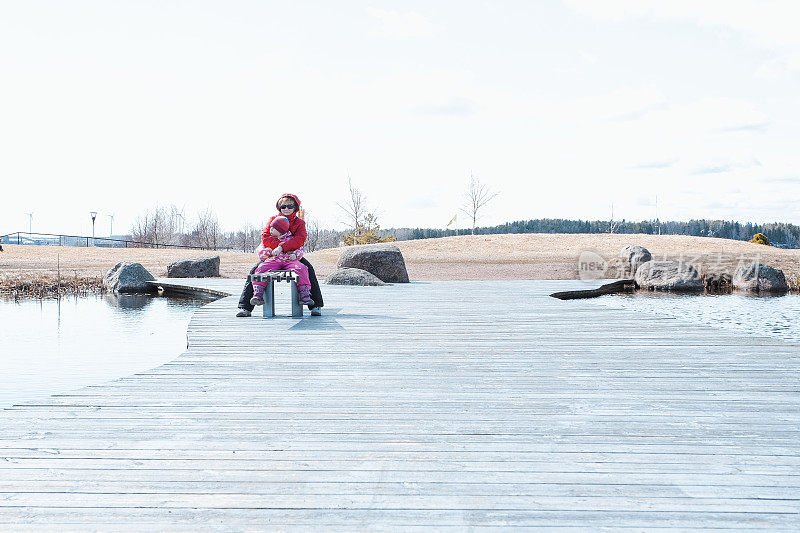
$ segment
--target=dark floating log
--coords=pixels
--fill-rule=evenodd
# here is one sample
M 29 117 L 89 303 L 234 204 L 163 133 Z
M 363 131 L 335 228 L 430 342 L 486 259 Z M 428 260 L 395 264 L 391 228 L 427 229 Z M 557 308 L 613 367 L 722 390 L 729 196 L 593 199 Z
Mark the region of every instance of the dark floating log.
M 583 290 L 559 292 L 551 294 L 550 296 L 561 300 L 578 299 L 598 297 L 602 295 L 618 293 L 627 291 L 631 291 L 635 289 L 635 281 L 632 279 L 625 279 L 606 284 L 596 289 Z

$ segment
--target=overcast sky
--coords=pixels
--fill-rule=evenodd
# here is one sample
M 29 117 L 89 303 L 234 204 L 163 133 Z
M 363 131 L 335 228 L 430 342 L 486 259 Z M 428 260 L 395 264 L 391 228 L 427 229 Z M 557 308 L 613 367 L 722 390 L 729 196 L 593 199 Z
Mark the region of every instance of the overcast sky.
M 471 172 L 499 194 L 479 221 L 484 224 L 543 217 L 609 219 L 612 202 L 616 220 L 713 218 L 800 223 L 796 202 L 800 188 L 800 33 L 796 29 L 800 6 L 796 1 L 565 0 L 561 1 L 227 1 L 0 0 L 0 234 L 27 229 L 31 210 L 35 232 L 91 234 L 90 210 L 98 211 L 97 236 L 108 235 L 110 214 L 114 214 L 114 233 L 127 233 L 136 215 L 156 205 L 178 205 L 190 220 L 200 209 L 214 208 L 225 230 L 237 229 L 247 221 L 261 225 L 281 192 L 294 191 L 325 228 L 343 226 L 336 203 L 345 200 L 348 175 L 365 194 L 384 226 L 444 227 L 461 206 Z

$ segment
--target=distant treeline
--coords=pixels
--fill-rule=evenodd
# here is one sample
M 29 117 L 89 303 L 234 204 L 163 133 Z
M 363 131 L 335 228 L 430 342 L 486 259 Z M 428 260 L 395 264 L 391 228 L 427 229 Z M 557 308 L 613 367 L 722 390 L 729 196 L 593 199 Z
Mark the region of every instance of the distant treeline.
M 673 221 L 662 222 L 656 221 L 629 222 L 624 220 L 618 222 L 558 219 L 535 219 L 524 221 L 516 221 L 494 226 L 480 227 L 475 230 L 475 234 L 530 233 L 609 233 L 613 226 L 613 233 L 630 234 L 638 233 L 649 234 L 685 235 L 724 238 L 738 240 L 749 240 L 757 233 L 764 233 L 774 246 L 785 248 L 800 248 L 800 227 L 792 224 L 774 222 L 761 224 L 719 220 L 691 220 L 687 222 Z M 448 230 L 425 228 L 402 228 L 388 230 L 396 235 L 399 240 L 421 239 L 470 234 L 471 229 Z

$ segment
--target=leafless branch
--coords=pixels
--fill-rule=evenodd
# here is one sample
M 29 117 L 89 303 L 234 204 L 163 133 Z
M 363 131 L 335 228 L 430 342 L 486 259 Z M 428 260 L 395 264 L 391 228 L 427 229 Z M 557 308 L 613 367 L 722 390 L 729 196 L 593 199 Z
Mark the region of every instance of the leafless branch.
M 499 194 L 496 192 L 492 192 L 488 186 L 470 174 L 470 182 L 469 187 L 464 204 L 461 209 L 472 221 L 472 234 L 474 235 L 477 222 L 482 208 Z
M 210 207 L 203 211 L 198 213 L 198 218 L 193 233 L 198 244 L 203 247 L 216 250 L 220 244 L 221 234 L 218 219 L 216 214 Z
M 337 206 L 346 214 L 346 224 L 351 228 L 356 239 L 364 232 L 364 218 L 367 214 L 366 199 L 363 193 L 357 187 L 353 185 L 351 180 L 348 176 L 348 188 L 349 198 L 343 203 L 337 203 Z

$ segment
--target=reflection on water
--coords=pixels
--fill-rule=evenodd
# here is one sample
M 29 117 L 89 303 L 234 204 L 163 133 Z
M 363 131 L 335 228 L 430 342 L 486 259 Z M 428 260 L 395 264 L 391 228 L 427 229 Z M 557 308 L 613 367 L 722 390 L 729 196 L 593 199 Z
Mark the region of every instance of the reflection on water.
M 715 327 L 719 327 L 750 335 L 776 337 L 800 343 L 800 295 L 790 294 L 779 296 L 760 296 L 737 293 L 717 295 L 685 295 L 639 291 L 635 293 L 604 296 L 593 301 L 602 305 L 679 318 Z
M 78 298 L 72 297 L 59 300 L 24 300 L 17 302 L 0 299 L 0 407 L 6 407 L 14 403 L 43 398 L 55 393 L 64 392 L 88 385 L 100 383 L 149 369 L 174 359 L 186 349 L 186 332 L 189 320 L 194 311 L 207 300 L 166 298 L 147 295 L 109 295 Z

